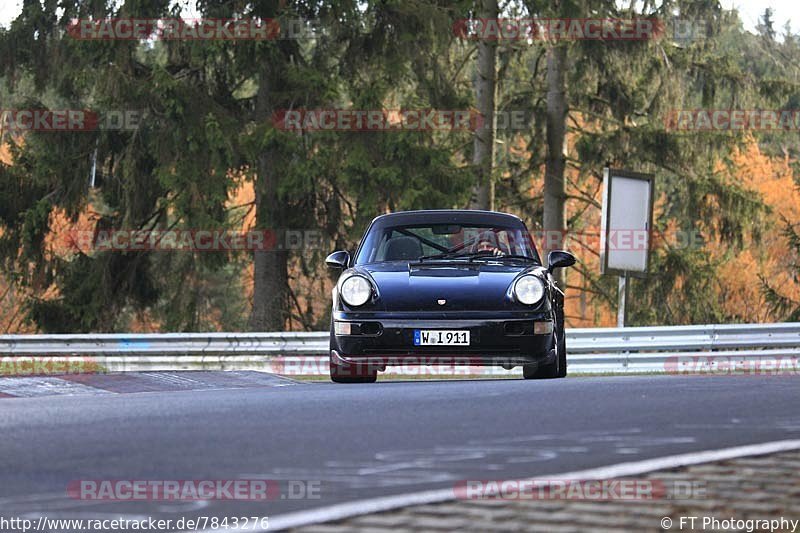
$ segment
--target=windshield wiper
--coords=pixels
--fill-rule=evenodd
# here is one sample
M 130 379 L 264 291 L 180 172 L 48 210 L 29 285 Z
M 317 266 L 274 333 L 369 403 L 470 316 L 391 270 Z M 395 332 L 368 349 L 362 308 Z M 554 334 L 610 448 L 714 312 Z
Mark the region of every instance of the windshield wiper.
M 455 251 L 450 251 L 439 254 L 424 256 L 419 259 L 421 261 L 428 259 L 467 259 L 471 260 L 477 258 L 485 257 L 488 258 L 495 257 L 492 251 L 465 252 Z
M 457 249 L 454 251 L 449 251 L 438 254 L 423 256 L 421 256 L 418 260 L 421 262 L 425 260 L 433 259 L 437 259 L 450 258 L 460 257 L 465 254 L 459 254 Z
M 522 260 L 535 262 L 535 259 L 527 256 L 516 254 L 506 254 L 496 255 L 491 251 L 481 251 L 470 254 L 466 254 L 469 258 L 470 262 L 476 259 L 483 259 L 495 261 L 505 260 L 503 259 Z
M 475 259 L 485 259 L 498 260 L 507 259 L 524 260 L 534 262 L 535 259 L 527 256 L 515 254 L 494 255 L 493 251 L 488 251 L 487 250 L 476 252 L 458 253 L 458 251 L 444 252 L 445 253 L 419 257 L 420 262 L 431 259 L 467 259 L 471 261 Z
M 497 259 L 516 259 L 529 261 L 533 262 L 537 261 L 533 258 L 528 256 L 516 254 L 504 254 L 506 255 L 495 256 L 492 258 Z

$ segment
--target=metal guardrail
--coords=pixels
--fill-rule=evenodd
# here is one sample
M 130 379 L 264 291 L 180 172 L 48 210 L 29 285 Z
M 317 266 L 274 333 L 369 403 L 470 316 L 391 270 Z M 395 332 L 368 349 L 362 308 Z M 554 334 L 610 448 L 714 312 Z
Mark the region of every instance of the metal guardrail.
M 800 374 L 800 323 L 712 325 L 621 328 L 583 328 L 566 330 L 570 373 L 643 372 L 670 373 L 720 371 L 759 367 L 766 372 L 771 368 Z M 249 369 L 281 371 L 292 365 L 318 366 L 319 373 L 327 373 L 328 332 L 287 332 L 283 333 L 217 333 L 0 335 L 0 357 L 54 357 L 72 359 L 88 358 L 109 371 L 199 369 Z

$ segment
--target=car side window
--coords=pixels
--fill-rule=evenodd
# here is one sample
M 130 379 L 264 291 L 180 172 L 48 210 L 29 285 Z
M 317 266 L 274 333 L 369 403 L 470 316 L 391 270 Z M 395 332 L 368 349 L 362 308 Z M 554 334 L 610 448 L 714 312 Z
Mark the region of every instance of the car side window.
M 382 232 L 380 239 L 377 246 L 375 248 L 373 253 L 373 257 L 370 258 L 370 261 L 381 261 L 385 260 L 386 251 L 387 247 L 387 243 L 392 236 L 394 232 L 390 230 Z

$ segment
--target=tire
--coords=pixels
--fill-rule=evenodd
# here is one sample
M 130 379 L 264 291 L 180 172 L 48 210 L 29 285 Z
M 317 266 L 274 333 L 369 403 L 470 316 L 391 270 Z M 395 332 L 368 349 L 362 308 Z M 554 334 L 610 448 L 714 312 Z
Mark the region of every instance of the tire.
M 524 379 L 552 379 L 560 377 L 558 374 L 558 358 L 555 362 L 547 365 L 539 365 L 536 363 L 527 364 L 523 365 L 523 375 Z
M 557 345 L 558 371 L 557 377 L 562 378 L 567 377 L 567 360 L 566 339 L 565 330 L 563 324 L 563 318 L 562 321 L 562 325 L 560 329 L 561 331 L 560 338 Z
M 553 363 L 545 365 L 539 365 L 535 363 L 523 365 L 523 375 L 524 379 L 553 379 L 566 377 L 567 373 L 567 363 L 566 344 L 563 315 L 563 312 L 557 314 L 558 320 L 555 330 L 556 359 Z
M 333 327 L 333 323 L 331 323 L 329 354 L 330 376 L 332 381 L 336 383 L 356 384 L 357 383 L 374 383 L 377 379 L 377 370 L 371 372 L 368 364 L 366 368 L 359 368 L 363 365 L 355 365 L 355 367 L 348 365 L 340 365 L 334 361 L 333 351 L 336 347 Z
M 350 365 L 341 365 L 334 363 L 331 359 L 330 366 L 330 376 L 332 381 L 336 383 L 352 384 L 365 383 L 374 383 L 377 379 L 377 371 L 370 372 L 358 369 L 358 364 L 354 370 Z

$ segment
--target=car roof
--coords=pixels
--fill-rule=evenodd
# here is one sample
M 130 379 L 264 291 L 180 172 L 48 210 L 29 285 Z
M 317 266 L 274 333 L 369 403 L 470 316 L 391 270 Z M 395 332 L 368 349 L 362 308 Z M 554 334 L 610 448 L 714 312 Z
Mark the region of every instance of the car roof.
M 426 210 L 404 211 L 389 213 L 378 216 L 373 220 L 373 224 L 383 226 L 391 224 L 436 223 L 489 224 L 508 225 L 525 228 L 525 223 L 518 217 L 511 214 L 492 211 L 459 209 L 440 209 L 436 210 Z

